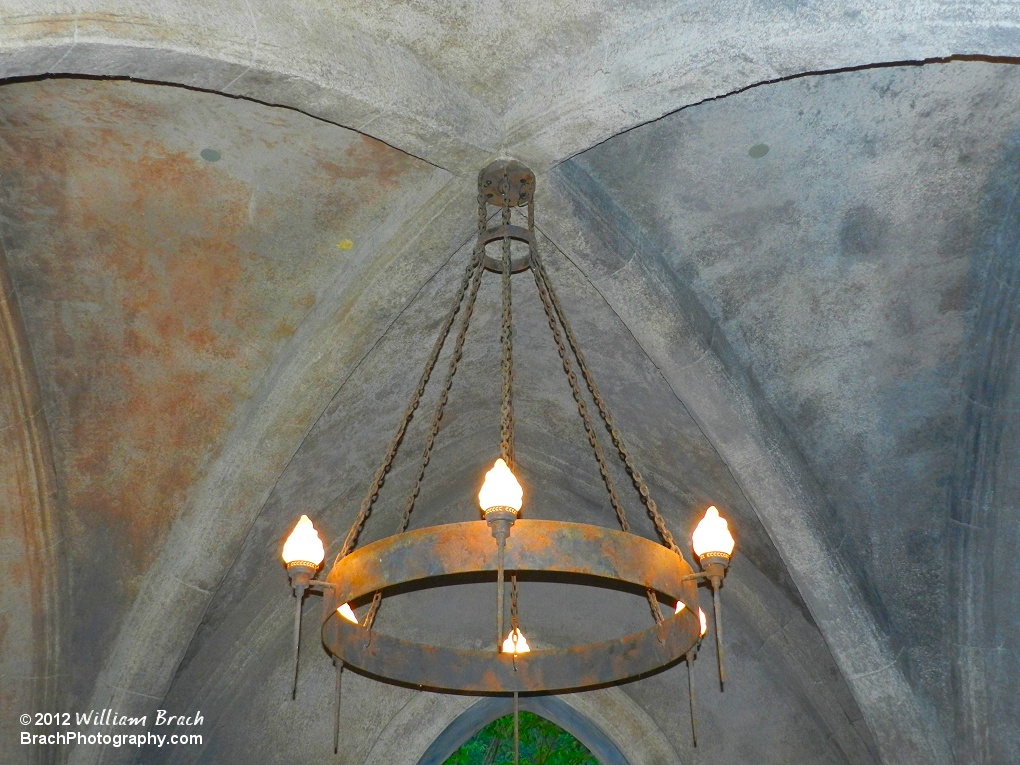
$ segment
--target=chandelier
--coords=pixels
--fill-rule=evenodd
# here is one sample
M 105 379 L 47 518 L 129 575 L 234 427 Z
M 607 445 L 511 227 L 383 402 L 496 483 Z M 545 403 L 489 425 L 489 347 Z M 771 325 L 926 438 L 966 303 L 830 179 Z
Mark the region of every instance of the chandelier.
M 341 679 L 346 666 L 386 681 L 441 692 L 513 695 L 516 720 L 518 694 L 590 689 L 617 683 L 687 660 L 688 668 L 707 630 L 707 618 L 697 604 L 696 584 L 707 583 L 712 589 L 720 686 L 723 673 L 719 592 L 735 543 L 716 508 L 710 506 L 691 537 L 701 571 L 694 571 L 685 559 L 647 487 L 601 395 L 540 257 L 535 232 L 534 173 L 516 160 L 498 160 L 481 171 L 478 180 L 478 238 L 457 293 L 408 406 L 350 530 L 324 579 L 314 578 L 325 558 L 324 546 L 308 517 L 303 515 L 284 546 L 283 555 L 296 601 L 292 698 L 296 696 L 302 601 L 308 590 L 322 594 L 321 638 L 336 667 L 336 720 L 333 751 L 338 749 Z M 585 524 L 520 518 L 525 494 L 515 475 L 512 282 L 530 270 L 560 359 L 620 530 Z M 498 273 L 502 289 L 500 439 L 497 458 L 478 495 L 482 519 L 409 530 L 409 522 L 442 421 L 484 273 Z M 517 615 L 517 573 L 577 575 L 610 586 L 628 585 L 646 594 L 652 617 L 650 627 L 616 639 L 561 648 L 530 649 Z M 495 579 L 495 639 L 489 650 L 469 650 L 411 642 L 377 632 L 372 628 L 387 589 L 413 582 L 442 586 L 442 579 L 464 574 L 482 574 Z M 458 331 L 424 446 L 417 476 L 398 533 L 359 548 L 357 543 L 458 317 Z M 617 454 L 657 532 L 659 544 L 632 532 L 582 387 L 586 389 Z M 506 622 L 506 573 L 510 574 L 509 631 Z M 369 605 L 360 622 L 350 603 Z M 501 210 L 489 226 L 489 206 Z M 497 257 L 487 251 L 494 242 L 501 246 Z M 688 673 L 694 738 L 693 692 Z M 664 614 L 662 602 L 676 605 Z

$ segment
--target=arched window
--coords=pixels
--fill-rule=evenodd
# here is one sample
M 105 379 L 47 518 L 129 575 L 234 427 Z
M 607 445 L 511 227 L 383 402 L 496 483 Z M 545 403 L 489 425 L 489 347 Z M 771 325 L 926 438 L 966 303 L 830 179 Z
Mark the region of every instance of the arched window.
M 521 711 L 519 720 L 520 762 L 527 765 L 601 765 L 592 752 L 574 736 L 555 723 L 533 712 Z M 509 714 L 492 721 L 479 730 L 446 759 L 444 765 L 502 765 L 513 763 L 514 745 L 513 715 Z
M 535 696 L 520 698 L 521 718 L 521 765 L 628 765 L 627 760 L 613 741 L 587 717 L 556 696 Z M 432 742 L 417 765 L 507 765 L 513 762 L 512 700 L 507 697 L 488 697 L 475 703 L 455 720 Z M 546 754 L 550 751 L 562 753 L 555 756 Z

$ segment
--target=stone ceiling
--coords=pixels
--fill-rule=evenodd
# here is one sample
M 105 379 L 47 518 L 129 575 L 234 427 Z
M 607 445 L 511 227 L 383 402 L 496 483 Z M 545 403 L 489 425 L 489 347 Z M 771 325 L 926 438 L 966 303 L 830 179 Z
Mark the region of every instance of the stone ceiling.
M 4 292 L 3 419 L 0 622 L 0 731 L 13 762 L 126 763 L 274 762 L 331 757 L 333 674 L 313 626 L 318 602 L 308 603 L 298 701 L 289 701 L 292 606 L 278 548 L 299 514 L 310 513 L 333 549 L 344 536 L 409 396 L 470 252 L 474 229 L 474 173 L 496 155 L 519 156 L 537 169 L 540 247 L 604 393 L 675 535 L 686 539 L 706 503 L 730 516 L 740 546 L 725 587 L 728 684 L 719 694 L 711 649 L 695 662 L 701 739 L 690 743 L 683 666 L 614 688 L 562 698 L 609 736 L 629 762 L 1000 763 L 1020 760 L 1016 604 L 1018 478 L 1016 304 L 1020 154 L 1020 35 L 1010 3 L 819 4 L 753 2 L 738 10 L 705 3 L 347 3 L 165 3 L 158 8 L 0 1 L 0 246 Z M 518 451 L 530 517 L 614 523 L 538 302 L 524 274 L 516 312 Z M 497 442 L 498 311 L 495 284 L 486 281 L 412 528 L 475 518 L 472 495 Z M 345 682 L 342 762 L 414 762 L 473 700 L 387 686 L 353 673 Z M 97 709 L 136 715 L 203 710 L 202 747 L 18 747 L 20 712 Z M 546 647 L 615 636 L 649 619 L 640 597 L 524 581 L 521 608 L 530 641 Z M 488 639 L 489 587 L 465 582 L 450 596 L 401 594 L 385 601 L 378 624 L 385 632 L 480 648 Z M 426 426 L 417 418 L 364 539 L 395 532 Z M 628 498 L 636 532 L 654 538 L 652 524 Z

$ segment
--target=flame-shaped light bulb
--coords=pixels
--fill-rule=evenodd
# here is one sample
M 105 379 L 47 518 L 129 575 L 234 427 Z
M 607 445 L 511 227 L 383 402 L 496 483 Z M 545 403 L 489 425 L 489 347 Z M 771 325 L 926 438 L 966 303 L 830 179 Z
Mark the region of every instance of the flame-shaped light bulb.
M 694 551 L 700 560 L 705 557 L 720 557 L 728 559 L 732 554 L 734 547 L 734 540 L 728 529 L 728 522 L 721 517 L 715 506 L 710 506 L 696 528 L 692 536 L 692 543 Z
M 348 603 L 345 603 L 340 606 L 337 609 L 338 614 L 350 622 L 355 624 L 359 624 L 356 614 Z
M 288 566 L 294 563 L 308 563 L 313 568 L 317 568 L 324 559 L 324 547 L 322 542 L 307 515 L 302 515 L 294 529 L 285 542 L 282 555 L 284 561 Z
M 480 506 L 483 511 L 488 511 L 494 508 L 508 508 L 516 512 L 520 510 L 522 506 L 523 490 L 513 473 L 501 457 L 495 461 L 493 468 L 486 473 L 484 482 L 478 496 Z
M 530 648 L 525 637 L 519 628 L 514 628 L 508 635 L 502 646 L 502 652 L 517 655 L 524 653 L 530 652 Z

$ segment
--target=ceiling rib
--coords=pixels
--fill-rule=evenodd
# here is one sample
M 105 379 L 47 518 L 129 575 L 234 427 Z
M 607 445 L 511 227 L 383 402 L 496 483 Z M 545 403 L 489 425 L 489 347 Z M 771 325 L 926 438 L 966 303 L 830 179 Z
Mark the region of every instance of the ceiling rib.
M 36 710 L 63 708 L 62 655 L 65 649 L 67 576 L 60 510 L 58 506 L 55 473 L 45 414 L 15 293 L 0 265 L 0 449 L 5 456 L 0 462 L 0 538 L 6 551 L 0 555 L 0 612 L 4 628 L 0 630 L 0 673 L 6 689 L 0 696 L 0 712 L 5 716 L 0 728 L 13 741 L 18 732 L 14 725 L 28 699 Z M 31 747 L 21 747 L 24 762 L 35 762 Z M 0 242 L 0 263 L 5 249 Z

